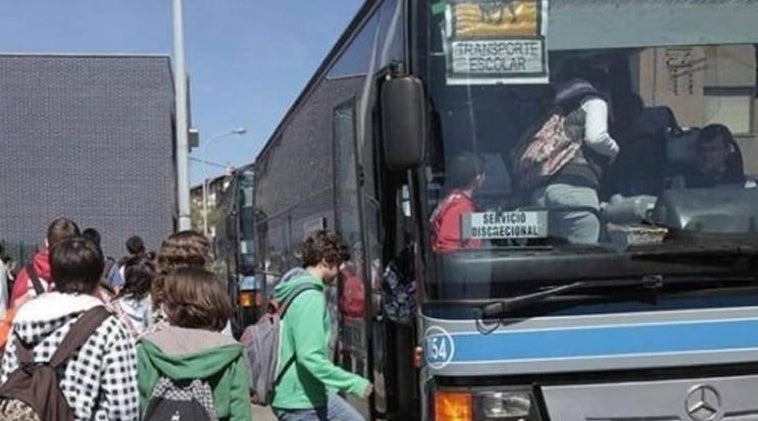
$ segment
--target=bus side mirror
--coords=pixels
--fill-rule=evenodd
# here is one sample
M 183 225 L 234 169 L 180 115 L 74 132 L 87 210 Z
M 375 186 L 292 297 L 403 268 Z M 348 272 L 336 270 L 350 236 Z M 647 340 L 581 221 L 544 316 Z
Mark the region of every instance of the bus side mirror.
M 381 98 L 382 140 L 385 163 L 389 170 L 398 171 L 412 169 L 419 166 L 422 162 L 424 157 L 424 147 L 427 135 L 426 108 L 426 103 L 423 86 L 419 79 L 411 76 L 404 76 L 388 80 L 382 85 Z

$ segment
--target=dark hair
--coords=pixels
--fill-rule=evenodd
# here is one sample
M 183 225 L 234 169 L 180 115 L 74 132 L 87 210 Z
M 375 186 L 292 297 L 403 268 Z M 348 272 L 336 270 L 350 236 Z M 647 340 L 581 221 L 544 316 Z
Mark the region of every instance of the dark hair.
M 156 257 L 156 267 L 158 272 L 152 284 L 151 298 L 153 302 L 153 307 L 158 309 L 163 301 L 164 293 L 163 288 L 164 280 L 169 273 L 177 268 L 193 266 L 198 267 L 204 267 L 211 263 L 211 248 L 209 240 L 204 236 L 194 231 L 187 230 L 175 233 L 171 235 L 163 241 Z
M 99 246 L 101 246 L 101 236 L 99 232 L 94 228 L 90 227 L 83 230 L 81 235 L 86 238 L 89 239 Z
M 145 248 L 144 243 L 141 237 L 135 235 L 127 239 L 125 243 L 125 246 L 128 252 L 133 255 L 139 255 L 145 253 Z
M 302 261 L 303 267 L 311 267 L 316 266 L 323 261 L 331 265 L 338 265 L 350 259 L 350 254 L 342 239 L 338 234 L 324 230 L 320 230 L 308 237 L 303 244 L 302 253 Z
M 197 267 L 183 267 L 172 272 L 165 278 L 165 299 L 163 306 L 167 318 L 170 324 L 179 327 L 220 331 L 225 327 L 231 316 L 232 309 L 229 296 L 221 284 L 216 278 L 213 273 L 205 269 Z
M 483 173 L 484 167 L 482 159 L 477 155 L 472 152 L 467 151 L 459 154 L 454 157 L 448 165 L 446 173 L 446 187 L 449 189 L 467 187 L 479 176 Z
M 153 280 L 156 274 L 155 266 L 150 257 L 146 256 L 134 256 L 126 261 L 124 268 L 124 274 L 125 282 L 122 288 L 119 292 L 118 297 L 129 297 L 140 300 L 146 296 L 150 291 Z
M 104 260 L 102 252 L 99 246 L 89 239 L 77 236 L 72 238 L 67 238 L 57 242 L 50 249 L 50 261 L 52 278 L 58 291 L 65 293 L 91 293 L 98 287 L 104 268 Z
M 698 137 L 698 143 L 700 144 L 712 141 L 716 139 L 721 139 L 723 144 L 728 147 L 733 141 L 734 143 L 734 138 L 732 133 L 727 126 L 720 124 L 710 124 L 700 130 Z
M 64 217 L 60 217 L 53 220 L 48 227 L 46 239 L 49 247 L 50 247 L 62 240 L 71 237 L 80 236 L 80 232 L 76 223 L 69 219 Z

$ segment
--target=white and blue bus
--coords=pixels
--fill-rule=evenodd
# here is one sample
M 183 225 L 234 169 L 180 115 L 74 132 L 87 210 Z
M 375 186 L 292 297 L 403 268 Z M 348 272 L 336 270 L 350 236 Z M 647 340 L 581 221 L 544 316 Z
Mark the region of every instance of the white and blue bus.
M 751 176 L 758 173 L 758 122 L 756 111 L 756 60 L 758 0 L 370 0 L 361 9 L 282 121 L 254 163 L 256 269 L 271 287 L 281 273 L 298 262 L 298 244 L 313 230 L 328 228 L 341 233 L 353 254 L 329 300 L 335 328 L 334 357 L 341 366 L 372 379 L 377 390 L 370 400 L 354 403 L 374 419 L 547 421 L 619 420 L 758 420 L 758 192 Z M 605 110 L 600 121 L 579 101 L 567 112 L 579 110 L 578 152 L 589 163 L 588 119 L 619 146 L 618 155 L 594 168 L 594 183 L 586 186 L 553 172 L 542 174 L 537 183 L 525 183 L 517 152 L 555 109 L 557 95 L 574 76 L 587 82 Z M 398 292 L 387 285 L 386 268 L 394 267 L 406 293 L 414 292 L 413 318 L 397 316 Z M 456 156 L 476 156 L 476 184 L 456 185 Z M 435 210 L 461 198 L 451 220 L 441 223 Z M 592 238 L 575 239 L 576 220 L 590 221 Z M 452 236 L 452 246 L 436 246 L 442 235 Z

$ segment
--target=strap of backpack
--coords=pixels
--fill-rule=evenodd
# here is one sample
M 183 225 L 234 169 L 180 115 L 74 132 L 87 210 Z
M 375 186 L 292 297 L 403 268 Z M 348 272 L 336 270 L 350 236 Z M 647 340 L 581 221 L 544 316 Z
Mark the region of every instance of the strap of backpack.
M 100 305 L 88 310 L 71 326 L 69 331 L 60 344 L 57 350 L 50 359 L 50 365 L 54 368 L 67 360 L 78 348 L 82 346 L 107 317 L 111 314 L 104 306 Z
M 304 284 L 297 287 L 283 300 L 281 305 L 279 311 L 280 318 L 283 318 L 286 312 L 297 297 L 302 293 L 309 290 L 313 290 L 317 289 L 315 285 L 311 284 Z
M 33 262 L 30 262 L 26 267 L 27 274 L 35 291 L 36 295 L 40 295 L 46 292 L 44 287 L 38 275 L 34 266 Z
M 287 310 L 297 297 L 302 293 L 309 290 L 317 290 L 316 286 L 312 284 L 305 284 L 297 287 L 284 299 L 280 308 L 279 309 L 280 318 L 283 319 Z M 278 385 L 283 376 L 296 361 L 296 351 L 294 351 L 277 375 L 273 384 L 274 386 Z

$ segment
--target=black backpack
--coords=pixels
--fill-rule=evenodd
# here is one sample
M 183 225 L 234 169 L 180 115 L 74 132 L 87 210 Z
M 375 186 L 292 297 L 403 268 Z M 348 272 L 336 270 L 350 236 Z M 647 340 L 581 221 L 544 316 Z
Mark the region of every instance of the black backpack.
M 215 405 L 213 399 L 213 392 L 207 381 L 198 379 L 190 380 L 174 380 L 161 376 L 154 387 L 143 420 L 148 421 L 161 421 L 165 420 L 178 421 L 213 421 L 217 420 Z
M 0 388 L 0 418 L 49 421 L 63 421 L 74 420 L 74 415 L 59 387 L 59 381 L 56 372 L 80 348 L 111 313 L 104 306 L 97 306 L 85 312 L 72 326 L 49 361 L 44 363 L 34 363 L 33 349 L 16 337 L 16 350 L 19 363 L 19 368 L 10 374 L 7 381 Z

